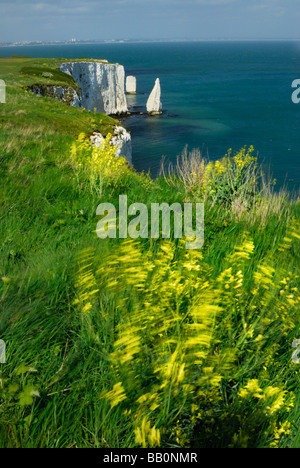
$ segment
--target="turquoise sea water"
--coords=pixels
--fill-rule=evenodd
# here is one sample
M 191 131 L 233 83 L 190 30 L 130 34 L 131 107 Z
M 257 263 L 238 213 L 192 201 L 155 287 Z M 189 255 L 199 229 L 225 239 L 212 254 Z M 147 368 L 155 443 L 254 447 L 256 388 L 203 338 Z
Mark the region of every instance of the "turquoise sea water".
M 144 111 L 147 99 L 157 77 L 161 80 L 164 115 L 153 118 L 133 115 L 125 120 L 124 125 L 132 132 L 134 166 L 139 170 L 150 170 L 154 177 L 157 173 L 163 155 L 173 162 L 187 144 L 190 149 L 199 148 L 213 160 L 223 156 L 229 148 L 237 150 L 243 146 L 252 144 L 259 155 L 260 161 L 269 168 L 281 187 L 286 181 L 290 189 L 300 189 L 300 104 L 296 105 L 291 100 L 293 80 L 300 79 L 300 43 L 282 42 L 202 42 L 198 43 L 128 43 L 17 47 L 0 48 L 0 56 L 21 55 L 25 54 L 31 57 L 102 58 L 123 64 L 127 73 L 137 76 L 137 95 L 128 97 L 129 105 L 136 106 L 136 110 Z

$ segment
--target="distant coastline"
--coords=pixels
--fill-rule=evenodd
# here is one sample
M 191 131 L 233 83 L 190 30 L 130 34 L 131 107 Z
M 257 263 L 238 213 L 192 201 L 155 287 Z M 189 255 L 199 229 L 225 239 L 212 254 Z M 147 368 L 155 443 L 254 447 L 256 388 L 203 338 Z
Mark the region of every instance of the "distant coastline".
M 105 58 L 113 63 L 122 63 L 128 75 L 137 76 L 137 95 L 128 97 L 128 105 L 137 112 L 143 111 L 149 94 L 157 77 L 161 78 L 162 102 L 165 111 L 158 124 L 158 119 L 149 119 L 145 116 L 132 114 L 126 118 L 126 129 L 133 134 L 133 164 L 137 171 L 150 171 L 154 178 L 159 173 L 162 155 L 172 162 L 185 147 L 202 149 L 213 160 L 220 158 L 231 148 L 235 152 L 245 145 L 252 145 L 264 161 L 267 172 L 271 171 L 277 181 L 277 189 L 288 184 L 289 190 L 299 190 L 300 177 L 299 160 L 300 145 L 298 132 L 300 115 L 298 106 L 293 103 L 291 97 L 291 84 L 298 76 L 299 42 L 283 41 L 240 41 L 146 42 L 74 44 L 75 40 L 65 45 L 49 45 L 0 48 L 0 56 L 12 56 L 36 58 L 98 59 Z M 7 65 L 3 60 L 3 66 L 9 70 L 10 64 L 8 59 Z
M 172 43 L 211 42 L 300 42 L 300 38 L 263 38 L 259 39 L 255 38 L 221 38 L 215 39 L 211 38 L 209 39 L 131 39 L 99 40 L 81 40 L 73 39 L 66 41 L 33 41 L 11 42 L 0 42 L 0 47 L 19 47 L 26 46 L 69 45 L 92 44 L 110 44 L 133 43 Z

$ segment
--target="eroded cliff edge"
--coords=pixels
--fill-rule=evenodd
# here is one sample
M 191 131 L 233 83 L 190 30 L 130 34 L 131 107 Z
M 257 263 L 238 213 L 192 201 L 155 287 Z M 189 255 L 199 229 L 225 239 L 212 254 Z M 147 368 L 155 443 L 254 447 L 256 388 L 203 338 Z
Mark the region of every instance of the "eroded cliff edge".
M 91 62 L 81 61 L 72 61 L 59 64 L 60 71 L 70 75 L 77 83 L 81 89 L 81 94 L 79 100 L 75 105 L 79 106 L 91 111 L 103 112 L 108 115 L 114 115 L 126 113 L 128 110 L 125 92 L 125 71 L 123 65 L 99 62 L 95 61 Z
M 128 111 L 125 90 L 125 71 L 123 66 L 118 64 L 111 64 L 104 60 L 94 60 L 76 59 L 71 61 L 65 60 L 59 63 L 53 62 L 53 68 L 47 67 L 43 64 L 42 66 L 34 65 L 22 68 L 21 72 L 29 81 L 33 76 L 35 81 L 27 85 L 25 89 L 37 95 L 53 98 L 60 101 L 69 106 L 83 108 L 91 112 L 95 112 L 105 114 L 111 116 L 127 114 Z M 131 135 L 120 125 L 114 124 L 111 128 L 112 137 L 111 141 L 112 145 L 116 147 L 116 156 L 124 156 L 131 165 L 132 163 L 132 154 Z M 91 139 L 91 143 L 96 146 L 101 146 L 104 137 L 98 130 L 93 133 Z

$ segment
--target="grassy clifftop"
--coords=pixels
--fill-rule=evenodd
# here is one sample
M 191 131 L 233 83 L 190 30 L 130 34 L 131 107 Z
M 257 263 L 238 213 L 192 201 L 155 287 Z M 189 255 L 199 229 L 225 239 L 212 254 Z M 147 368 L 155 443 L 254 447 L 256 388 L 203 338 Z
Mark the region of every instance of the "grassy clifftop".
M 57 64 L 70 61 L 67 59 L 49 59 L 32 59 L 25 57 L 18 57 L 14 56 L 9 58 L 0 58 L 1 78 L 8 82 L 13 83 L 17 86 L 22 86 L 27 87 L 38 82 L 40 85 L 70 86 L 77 90 L 78 86 L 72 77 L 60 71 Z M 81 59 L 73 59 L 72 62 L 80 62 L 85 61 L 101 63 L 109 63 L 105 60 L 79 58 Z
M 43 99 L 41 103 L 38 96 L 34 96 L 25 89 L 34 84 L 60 86 L 68 86 L 73 87 L 76 91 L 77 85 L 71 76 L 61 72 L 57 68 L 57 60 L 53 59 L 39 59 L 9 58 L 7 59 L 0 59 L 0 70 L 1 78 L 6 82 L 7 88 L 7 104 L 1 108 L 1 122 L 3 126 L 1 134 L 5 133 L 5 129 L 8 125 L 12 118 L 16 129 L 20 128 L 33 127 L 38 128 L 43 131 L 75 136 L 82 132 L 95 130 L 100 131 L 105 135 L 112 130 L 112 126 L 116 125 L 117 121 L 103 114 L 92 114 L 82 109 L 75 109 L 64 106 L 58 102 L 53 102 L 53 99 Z M 52 76 L 46 77 L 47 74 Z
M 7 103 L 0 105 L 0 337 L 7 345 L 7 364 L 0 364 L 0 447 L 239 447 L 300 446 L 299 419 L 299 364 L 292 362 L 293 340 L 300 339 L 299 314 L 299 201 L 284 192 L 273 193 L 272 187 L 262 182 L 253 149 L 244 149 L 215 163 L 205 162 L 197 151 L 183 154 L 176 167 L 155 180 L 130 168 L 122 158 L 114 158 L 109 148 L 93 150 L 84 136 L 94 130 L 109 134 L 116 121 L 106 116 L 68 107 L 53 99 L 39 97 L 23 89 L 37 78 L 21 73 L 23 67 L 54 67 L 55 60 L 0 59 L 0 78 L 7 82 Z M 127 194 L 129 203 L 166 203 L 205 202 L 205 243 L 200 251 L 186 251 L 184 240 L 172 239 L 99 239 L 95 234 L 97 221 L 96 208 L 100 202 L 110 202 L 117 207 L 120 194 Z

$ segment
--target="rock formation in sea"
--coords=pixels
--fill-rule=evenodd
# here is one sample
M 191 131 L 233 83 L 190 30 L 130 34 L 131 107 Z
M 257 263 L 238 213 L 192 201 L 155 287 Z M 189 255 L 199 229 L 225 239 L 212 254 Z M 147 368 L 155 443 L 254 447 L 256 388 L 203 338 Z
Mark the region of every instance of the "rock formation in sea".
M 147 107 L 147 112 L 151 115 L 155 115 L 160 114 L 162 113 L 161 92 L 160 80 L 157 78 L 153 89 L 148 99 L 146 107 Z
M 132 162 L 132 147 L 131 136 L 124 128 L 120 126 L 116 126 L 114 130 L 114 134 L 112 136 L 111 140 L 111 144 L 117 148 L 116 156 L 120 156 L 124 157 L 128 161 L 131 166 Z M 97 147 L 101 147 L 102 143 L 105 139 L 101 133 L 94 133 L 90 138 L 92 145 Z
M 136 94 L 136 77 L 132 76 L 127 76 L 126 81 L 126 92 L 129 94 Z
M 77 83 L 81 87 L 80 106 L 88 110 L 102 112 L 108 115 L 112 115 L 126 113 L 128 110 L 125 92 L 125 71 L 123 66 L 118 64 L 112 64 L 102 61 L 78 61 L 74 62 L 66 62 L 59 65 L 61 71 L 70 75 Z

